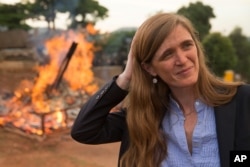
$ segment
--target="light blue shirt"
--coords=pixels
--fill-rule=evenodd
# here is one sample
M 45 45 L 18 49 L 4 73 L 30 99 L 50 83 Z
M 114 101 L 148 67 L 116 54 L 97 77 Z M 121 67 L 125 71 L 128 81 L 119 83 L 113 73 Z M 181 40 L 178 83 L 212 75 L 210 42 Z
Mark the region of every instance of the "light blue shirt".
M 207 105 L 198 100 L 195 102 L 195 106 L 197 114 L 197 122 L 193 132 L 192 143 L 192 154 L 189 152 L 185 133 L 184 126 L 184 118 L 183 113 L 180 108 L 177 102 L 170 97 L 170 111 L 165 114 L 163 121 L 163 129 L 167 136 L 167 144 L 168 154 L 166 159 L 162 162 L 161 167 L 220 167 L 220 163 L 218 146 L 215 120 L 214 111 L 213 107 Z

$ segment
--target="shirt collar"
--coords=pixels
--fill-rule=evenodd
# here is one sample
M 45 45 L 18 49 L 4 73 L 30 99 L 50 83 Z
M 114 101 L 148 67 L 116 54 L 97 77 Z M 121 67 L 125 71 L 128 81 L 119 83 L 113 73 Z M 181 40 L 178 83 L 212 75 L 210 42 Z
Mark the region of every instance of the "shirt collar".
M 196 104 L 194 104 L 196 111 L 196 112 L 200 112 L 205 109 L 208 105 L 204 103 L 199 99 L 196 99 L 194 103 Z M 170 101 L 170 108 L 173 108 L 175 112 L 176 111 L 181 111 L 180 105 L 178 103 L 172 96 L 170 93 L 169 97 Z

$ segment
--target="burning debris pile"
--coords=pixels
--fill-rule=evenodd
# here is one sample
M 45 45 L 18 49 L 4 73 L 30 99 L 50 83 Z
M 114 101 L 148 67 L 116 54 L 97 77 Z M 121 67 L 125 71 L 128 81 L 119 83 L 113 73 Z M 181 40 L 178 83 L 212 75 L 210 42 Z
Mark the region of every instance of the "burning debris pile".
M 37 77 L 32 80 L 23 80 L 13 94 L 14 95 L 6 95 L 0 98 L 0 126 L 7 128 L 16 129 L 28 135 L 45 136 L 58 129 L 70 127 L 72 125 L 74 117 L 78 112 L 80 107 L 98 88 L 94 81 L 94 76 L 91 69 L 94 56 L 93 52 L 94 48 L 93 44 L 86 40 L 90 31 L 78 32 L 72 31 L 68 31 L 65 33 L 47 40 L 45 44 L 47 52 L 49 56 L 49 62 L 50 63 L 36 67 Z M 90 25 L 87 30 L 92 28 Z M 93 29 L 91 31 L 93 34 Z

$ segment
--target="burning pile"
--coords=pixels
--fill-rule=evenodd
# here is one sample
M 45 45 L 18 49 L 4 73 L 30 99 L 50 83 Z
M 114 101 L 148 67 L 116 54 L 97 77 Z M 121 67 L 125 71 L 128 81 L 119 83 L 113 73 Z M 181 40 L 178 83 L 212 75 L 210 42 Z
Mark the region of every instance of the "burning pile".
M 95 92 L 98 88 L 94 81 L 94 76 L 91 69 L 94 56 L 93 52 L 94 48 L 93 43 L 86 40 L 88 35 L 94 31 L 90 25 L 86 29 L 92 31 L 80 31 L 82 32 L 68 31 L 60 36 L 56 36 L 46 41 L 45 45 L 49 56 L 49 63 L 45 65 L 41 65 L 36 68 L 38 76 L 32 81 L 25 80 L 20 83 L 20 87 L 15 91 L 13 97 L 5 101 L 5 114 L 0 116 L 0 125 L 6 127 L 11 126 L 17 128 L 26 133 L 38 135 L 42 136 L 51 133 L 57 129 L 71 126 L 72 122 L 68 122 L 69 118 L 74 113 L 79 111 L 79 107 L 86 101 L 89 96 Z

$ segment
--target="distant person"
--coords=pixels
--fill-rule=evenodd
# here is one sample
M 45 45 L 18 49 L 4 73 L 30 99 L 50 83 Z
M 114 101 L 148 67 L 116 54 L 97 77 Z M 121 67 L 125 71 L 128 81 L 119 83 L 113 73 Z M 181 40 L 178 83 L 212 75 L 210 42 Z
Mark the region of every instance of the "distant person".
M 119 166 L 124 167 L 218 167 L 229 167 L 230 150 L 250 150 L 250 85 L 239 82 L 224 82 L 210 72 L 205 62 L 205 56 L 201 44 L 191 23 L 187 18 L 173 13 L 163 13 L 152 16 L 141 25 L 134 36 L 125 69 L 120 75 L 115 77 L 94 95 L 90 99 L 82 108 L 73 126 L 71 134 L 76 141 L 88 144 L 101 144 L 121 141 L 119 160 Z M 122 107 L 114 112 L 109 111 L 123 101 Z

